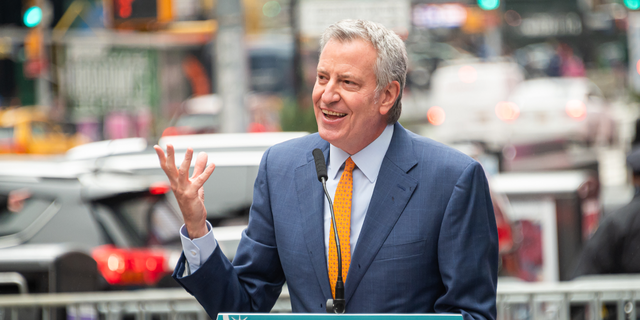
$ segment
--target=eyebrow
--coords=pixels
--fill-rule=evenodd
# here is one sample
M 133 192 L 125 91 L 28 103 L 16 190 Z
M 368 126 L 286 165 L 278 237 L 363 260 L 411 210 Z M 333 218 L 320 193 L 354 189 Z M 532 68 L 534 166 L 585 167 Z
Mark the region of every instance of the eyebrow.
M 347 72 L 347 73 L 338 74 L 338 78 L 341 79 L 347 79 L 351 80 L 360 81 L 361 79 L 352 74 Z M 328 73 L 324 68 L 320 67 L 317 68 L 317 73 Z
M 350 73 L 342 73 L 344 74 L 340 74 L 337 76 L 341 79 L 352 79 L 356 80 L 359 78 Z

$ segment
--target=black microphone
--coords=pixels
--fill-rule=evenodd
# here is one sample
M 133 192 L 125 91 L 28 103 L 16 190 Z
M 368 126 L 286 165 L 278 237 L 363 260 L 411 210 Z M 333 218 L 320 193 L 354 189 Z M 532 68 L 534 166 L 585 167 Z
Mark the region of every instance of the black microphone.
M 320 149 L 316 148 L 312 152 L 315 162 L 318 180 L 322 183 L 325 195 L 329 203 L 330 211 L 332 220 L 332 224 L 337 251 L 338 269 L 337 280 L 335 286 L 335 299 L 327 299 L 326 308 L 327 313 L 335 313 L 340 314 L 345 313 L 344 284 L 342 277 L 342 262 L 339 238 L 337 230 L 336 221 L 331 198 L 326 187 L 326 181 L 328 177 L 324 155 Z
M 314 158 L 318 179 L 319 181 L 323 182 L 323 177 L 325 182 L 328 178 L 324 155 L 320 149 L 316 148 L 312 152 Z

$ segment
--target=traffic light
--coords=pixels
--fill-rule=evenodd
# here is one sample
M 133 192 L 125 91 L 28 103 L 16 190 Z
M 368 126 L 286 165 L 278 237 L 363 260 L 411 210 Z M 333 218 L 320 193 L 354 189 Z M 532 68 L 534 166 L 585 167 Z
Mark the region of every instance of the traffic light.
M 24 41 L 24 46 L 25 60 L 23 65 L 25 78 L 30 79 L 39 77 L 44 71 L 47 65 L 43 44 L 43 36 L 41 28 L 35 28 L 28 31 Z
M 640 8 L 640 0 L 624 0 L 624 4 L 628 9 L 632 10 L 636 10 Z
M 497 9 L 500 5 L 500 0 L 477 0 L 477 3 L 480 8 L 484 10 L 492 10 Z M 640 0 L 625 0 L 625 2 L 628 1 L 640 1 Z
M 43 13 L 41 8 L 37 6 L 32 6 L 26 10 L 23 16 L 23 21 L 26 27 L 32 28 L 36 26 L 41 22 L 43 17 Z
M 105 3 L 112 26 L 116 28 L 131 29 L 147 29 L 155 23 L 163 23 L 168 22 L 173 19 L 172 4 L 172 0 L 108 0 Z
M 29 31 L 27 35 L 25 36 L 24 45 L 25 58 L 28 60 L 33 60 L 40 59 L 42 55 L 42 51 L 43 37 L 41 29 L 34 29 Z

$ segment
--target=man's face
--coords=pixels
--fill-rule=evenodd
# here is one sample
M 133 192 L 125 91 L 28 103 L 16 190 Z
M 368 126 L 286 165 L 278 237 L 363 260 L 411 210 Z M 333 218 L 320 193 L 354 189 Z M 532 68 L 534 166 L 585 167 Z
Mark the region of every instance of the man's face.
M 320 136 L 328 142 L 350 154 L 355 154 L 375 140 L 382 132 L 386 126 L 386 115 L 392 104 L 386 103 L 384 90 L 380 98 L 376 100 L 376 77 L 374 71 L 377 54 L 373 46 L 363 40 L 356 40 L 348 42 L 341 42 L 331 39 L 325 46 L 320 57 L 317 69 L 317 75 L 312 97 L 314 104 L 314 110 Z

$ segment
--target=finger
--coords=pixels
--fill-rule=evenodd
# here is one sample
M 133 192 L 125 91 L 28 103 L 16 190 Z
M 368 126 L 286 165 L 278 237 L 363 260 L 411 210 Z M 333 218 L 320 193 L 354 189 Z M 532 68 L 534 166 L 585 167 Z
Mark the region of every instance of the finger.
M 183 180 L 184 181 L 188 180 L 188 176 L 191 163 L 193 154 L 193 149 L 191 148 L 187 148 L 184 159 L 179 168 L 178 172 L 178 176 L 179 180 Z
M 155 147 L 153 147 L 158 157 L 161 166 L 164 170 L 164 168 L 166 164 L 166 158 L 165 154 L 163 150 L 160 146 L 156 145 L 153 146 Z
M 211 164 L 207 166 L 203 173 L 198 176 L 197 177 L 197 178 L 193 180 L 194 185 L 198 187 L 198 188 L 202 187 L 211 175 L 215 169 L 215 165 L 216 164 L 212 163 Z
M 169 171 L 169 168 L 172 168 L 176 166 L 168 166 L 167 163 L 167 158 L 163 150 L 160 146 L 156 145 L 155 144 L 154 149 L 158 157 L 160 165 L 162 169 L 170 180 L 170 181 L 173 179 L 171 171 Z
M 191 179 L 194 179 L 203 172 L 206 166 L 208 159 L 208 154 L 204 152 L 200 152 L 197 157 L 193 173 Z
M 173 145 L 169 144 L 167 144 L 167 151 L 166 164 L 167 170 L 168 170 L 173 174 L 174 172 L 176 176 L 177 175 L 177 171 L 175 161 L 175 151 Z

